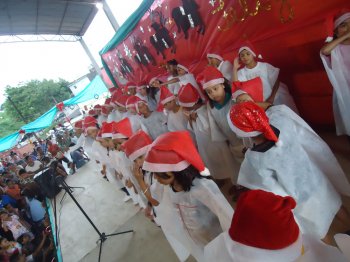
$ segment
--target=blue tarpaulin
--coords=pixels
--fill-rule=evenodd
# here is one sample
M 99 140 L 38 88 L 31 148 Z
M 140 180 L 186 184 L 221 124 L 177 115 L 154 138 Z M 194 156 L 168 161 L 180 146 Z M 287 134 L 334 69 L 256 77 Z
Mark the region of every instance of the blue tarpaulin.
M 11 134 L 5 137 L 0 139 L 0 152 L 5 151 L 15 146 L 19 138 L 19 133 L 17 132 L 12 134 Z
M 101 77 L 97 75 L 84 89 L 75 96 L 63 102 L 65 106 L 73 105 L 85 102 L 94 99 L 98 99 L 100 95 L 108 91 L 108 90 Z M 32 122 L 25 125 L 20 128 L 25 131 L 27 133 L 36 132 L 41 130 L 51 125 L 58 110 L 55 106 L 38 118 Z M 19 133 L 17 132 L 0 139 L 0 152 L 5 151 L 13 147 L 17 144 L 19 137 Z

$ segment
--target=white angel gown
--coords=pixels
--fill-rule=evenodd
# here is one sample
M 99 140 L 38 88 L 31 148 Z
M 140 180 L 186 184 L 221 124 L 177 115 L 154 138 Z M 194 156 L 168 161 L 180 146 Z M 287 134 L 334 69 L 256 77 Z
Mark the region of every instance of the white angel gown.
M 116 109 L 113 109 L 111 113 L 108 115 L 107 122 L 109 123 L 113 122 L 117 122 L 123 119 L 123 114 Z
M 257 62 L 257 64 L 254 68 L 250 69 L 246 67 L 243 68 L 238 71 L 238 81 L 245 81 L 250 80 L 257 77 L 260 77 L 263 83 L 263 97 L 265 101 L 271 94 L 273 87 L 279 77 L 279 73 L 280 69 L 273 66 L 267 63 L 261 62 Z M 274 102 L 275 105 L 279 105 L 284 104 L 291 108 L 294 112 L 298 113 L 298 111 L 294 101 L 288 90 L 288 87 L 284 83 L 280 82 L 279 86 Z
M 181 86 L 179 82 L 174 83 L 170 84 L 168 86 L 169 91 L 176 96 L 177 96 L 179 89 L 180 91 Z M 169 81 L 175 78 L 178 78 L 178 76 L 170 76 L 166 79 Z
M 238 179 L 239 184 L 251 189 L 260 189 L 272 192 L 283 196 L 290 195 L 296 200 L 297 205 L 294 211 L 295 217 L 300 227 L 302 233 L 321 239 L 326 235 L 333 220 L 341 205 L 341 199 L 339 193 L 350 195 L 350 186 L 342 170 L 330 149 L 305 122 L 288 107 L 282 105 L 270 107 L 266 113 L 270 120 L 270 124 L 280 130 L 279 139 L 283 144 L 280 146 L 273 146 L 265 152 L 254 151 L 250 149 L 246 152 L 245 159 L 242 164 Z
M 233 72 L 233 67 L 232 65 L 229 61 L 225 60 L 226 61 L 222 61 L 217 68 L 229 82 L 232 82 Z
M 333 87 L 333 111 L 335 120 L 336 128 L 337 135 L 346 135 L 350 136 L 350 105 L 349 107 L 350 99 L 350 45 L 344 45 L 340 44 L 335 48 L 333 49 L 330 56 L 326 56 L 321 54 L 321 58 L 325 68 L 330 81 Z
M 176 240 L 184 245 L 195 259 L 200 262 L 205 261 L 204 256 L 204 247 L 208 243 L 222 232 L 228 230 L 230 226 L 233 213 L 233 209 L 222 194 L 217 186 L 212 180 L 204 178 L 200 179 L 197 178 L 193 180 L 193 185 L 189 192 L 175 192 L 168 186 L 164 187 L 163 200 L 162 204 L 172 203 L 167 207 L 158 207 L 164 209 L 160 216 L 161 226 L 163 222 L 165 228 Z M 170 216 L 175 209 L 177 216 Z M 155 195 L 156 200 L 159 196 Z M 168 207 L 172 207 L 170 211 Z
M 215 124 L 215 122 L 210 124 L 209 117 L 207 107 L 208 106 L 204 105 L 197 109 L 196 112 L 198 117 L 192 124 L 188 123 L 188 129 L 194 132 L 196 141 L 198 146 L 198 150 L 200 155 L 211 174 L 215 179 L 225 179 L 229 178 L 231 179 L 234 174 L 237 174 L 239 170 L 239 166 L 235 163 L 233 154 L 231 152 L 225 138 Z M 213 136 L 217 137 L 221 137 L 221 140 L 213 141 Z
M 150 116 L 146 118 L 142 117 L 140 118 L 143 128 L 145 127 L 146 130 L 143 130 L 148 133 L 152 139 L 153 140 L 154 140 L 160 135 L 164 133 L 168 132 L 167 125 L 167 119 L 165 115 L 161 112 L 153 111 Z
M 235 133 L 229 127 L 227 119 L 227 115 L 234 102 L 230 99 L 223 107 L 219 109 L 215 107 L 211 108 L 208 104 L 207 106 L 210 112 L 208 114 L 210 122 L 211 129 L 217 125 L 223 135 L 225 140 L 228 141 L 230 150 L 233 156 L 232 163 L 236 166 L 235 170 L 238 172 L 233 173 L 231 178 L 233 183 L 236 185 L 240 166 L 244 158 L 244 154 L 242 152 L 244 147 L 243 144 L 243 140 L 237 137 Z M 215 136 L 215 132 L 212 131 L 212 141 L 220 141 L 223 139 L 219 136 Z M 213 123 L 215 121 L 216 125 Z

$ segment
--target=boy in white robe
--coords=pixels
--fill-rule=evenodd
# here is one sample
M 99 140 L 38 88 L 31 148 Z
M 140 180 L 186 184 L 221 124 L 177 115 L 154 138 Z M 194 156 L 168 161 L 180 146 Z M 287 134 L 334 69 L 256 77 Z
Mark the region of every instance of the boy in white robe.
M 249 46 L 244 46 L 239 49 L 238 53 L 238 57 L 235 59 L 233 67 L 233 81 L 245 81 L 250 80 L 257 77 L 261 77 L 263 84 L 263 93 L 264 101 L 268 102 L 272 104 L 285 104 L 298 114 L 298 111 L 293 99 L 288 90 L 288 87 L 283 83 L 279 81 L 279 69 L 267 63 L 263 62 L 256 61 L 255 59 L 257 56 L 255 52 Z M 244 65 L 243 69 L 238 70 L 240 66 L 240 60 Z

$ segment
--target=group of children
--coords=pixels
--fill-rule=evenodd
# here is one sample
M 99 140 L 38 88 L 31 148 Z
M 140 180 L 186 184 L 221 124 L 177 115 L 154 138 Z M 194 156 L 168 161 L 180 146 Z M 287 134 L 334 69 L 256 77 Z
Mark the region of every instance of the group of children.
M 101 165 L 101 173 L 118 188 L 125 192 L 125 201 L 131 199 L 145 211 L 146 216 L 159 225 L 180 260 L 185 261 L 190 254 L 199 261 L 295 261 L 312 255 L 313 247 L 307 243 L 317 243 L 339 261 L 344 258 L 340 252 L 328 245 L 332 241 L 329 229 L 335 219 L 349 227 L 350 215 L 342 203 L 341 195 L 350 196 L 350 184 L 330 148 L 300 116 L 286 85 L 279 81 L 279 69 L 257 59 L 257 54 L 251 46 L 242 46 L 232 66 L 218 54 L 211 53 L 207 55 L 209 65 L 196 77 L 183 65 L 174 60 L 168 61 L 167 68 L 170 74 L 166 82 L 156 77 L 152 78 L 148 86 L 129 83 L 124 87 L 110 89 L 111 95 L 104 104 L 95 106 L 84 119 L 74 124 L 78 137 L 77 145 L 82 146 L 91 158 Z M 349 13 L 336 23 L 337 43 L 347 44 L 349 37 Z M 236 205 L 235 212 L 220 190 L 228 184 Z M 341 36 L 339 27 L 344 27 L 345 22 L 348 29 L 346 36 Z

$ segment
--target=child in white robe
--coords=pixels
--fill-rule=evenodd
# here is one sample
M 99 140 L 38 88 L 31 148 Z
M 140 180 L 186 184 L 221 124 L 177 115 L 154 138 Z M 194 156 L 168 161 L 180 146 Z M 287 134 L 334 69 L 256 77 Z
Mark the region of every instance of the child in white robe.
M 249 46 L 244 46 L 239 49 L 238 53 L 238 57 L 235 59 L 233 67 L 233 81 L 246 81 L 258 77 L 262 78 L 263 86 L 263 93 L 264 101 L 268 102 L 272 104 L 285 104 L 298 114 L 298 111 L 293 99 L 288 90 L 288 87 L 278 79 L 279 75 L 279 69 L 267 63 L 258 61 L 258 63 L 255 59 L 257 55 Z M 238 70 L 240 66 L 239 60 L 245 65 L 242 69 Z
M 224 60 L 223 57 L 215 53 L 208 53 L 207 55 L 208 65 L 211 66 L 216 67 L 222 74 L 227 81 L 232 82 L 232 75 L 233 67 L 231 63 L 227 60 Z
M 174 251 L 177 255 L 180 261 L 184 261 L 188 258 L 189 253 L 183 244 L 181 244 L 180 227 L 174 227 L 174 220 L 179 224 L 181 219 L 174 209 L 170 207 L 169 194 L 168 190 L 165 190 L 163 185 L 159 184 L 151 172 L 148 172 L 141 169 L 148 149 L 152 142 L 150 136 L 141 129 L 121 145 L 126 155 L 133 163 L 133 174 L 137 181 L 141 189 L 141 193 L 148 201 L 148 205 L 145 210 L 145 215 L 154 221 L 158 225 L 160 225 L 163 232 Z M 152 197 L 156 195 L 156 198 Z
M 202 161 L 192 141 L 191 137 L 187 131 L 179 131 L 177 132 L 169 132 L 158 137 L 152 144 L 146 155 L 142 169 L 153 173 L 159 183 L 170 187 L 170 198 L 173 208 L 177 211 L 181 218 L 181 224 L 173 227 L 181 226 L 183 230 L 182 238 L 181 242 L 188 248 L 193 256 L 199 261 L 204 261 L 204 247 L 208 243 L 223 231 L 228 230 L 231 218 L 233 214 L 233 210 L 214 182 L 206 177 L 208 174 Z
M 169 131 L 174 131 L 187 130 L 188 119 L 186 117 L 183 113 L 182 107 L 181 107 L 177 104 L 175 95 L 174 95 L 167 87 L 163 86 L 160 89 L 160 102 L 158 108 L 161 109 L 166 109 L 167 125 Z
M 350 105 L 349 107 L 350 99 L 350 12 L 341 15 L 335 19 L 333 28 L 335 37 L 331 42 L 322 47 L 321 52 L 321 58 L 330 81 L 333 87 L 333 110 L 335 121 L 337 135 L 345 135 L 350 136 Z
M 177 66 L 178 76 L 174 78 L 167 82 L 163 83 L 163 85 L 167 85 L 177 83 L 179 83 L 181 87 L 189 83 L 190 84 L 196 89 L 201 98 L 203 102 L 207 102 L 207 98 L 204 93 L 199 86 L 193 74 L 189 72 L 189 69 L 183 65 L 179 64 Z
M 150 110 L 146 101 L 140 100 L 139 100 L 136 105 L 137 110 L 142 116 L 140 119 L 142 126 L 142 128 L 153 138 L 151 139 L 155 139 L 160 135 L 167 132 L 167 122 L 166 117 L 163 112 L 153 111 Z
M 234 185 L 236 185 L 237 181 L 240 164 L 243 160 L 244 156 L 242 151 L 244 147 L 242 139 L 238 138 L 231 130 L 228 124 L 227 119 L 227 114 L 231 107 L 234 103 L 231 98 L 231 89 L 229 84 L 222 74 L 219 70 L 212 66 L 208 66 L 198 75 L 197 80 L 199 82 L 209 98 L 209 103 L 207 107 L 209 111 L 208 115 L 211 120 L 215 122 L 224 136 L 224 140 L 228 141 L 232 155 L 232 162 L 236 167 L 235 171 L 232 175 L 231 180 Z M 223 140 L 219 137 L 213 137 L 214 132 L 212 132 L 212 140 L 217 141 Z M 210 126 L 214 126 L 212 123 Z
M 323 170 L 322 166 L 312 149 L 304 148 L 302 140 L 309 137 L 303 137 L 304 131 L 296 126 L 288 117 L 267 117 L 264 110 L 253 102 L 243 102 L 232 107 L 228 116 L 228 121 L 233 132 L 242 137 L 251 137 L 255 146 L 247 151 L 239 173 L 238 183 L 251 189 L 263 189 L 283 196 L 290 195 L 296 200 L 298 205 L 294 213 L 303 233 L 310 235 L 319 239 L 329 240 L 327 233 L 335 215 L 343 220 L 348 219 L 347 211 L 341 207 L 342 203 L 339 193 L 332 183 L 335 180 L 329 180 L 329 170 Z M 338 172 L 337 177 L 340 178 L 342 174 Z M 345 185 L 342 189 L 350 187 Z M 332 157 L 329 162 L 333 163 Z
M 107 122 L 117 122 L 121 120 L 122 120 L 123 114 L 123 113 L 118 110 L 117 101 L 117 99 L 121 97 L 123 95 L 121 90 L 119 87 L 117 90 L 113 92 L 110 102 L 110 103 L 113 107 L 113 108 L 109 115 L 108 114 Z
M 224 137 L 219 129 L 214 122 L 210 122 L 209 119 L 207 106 L 203 104 L 197 91 L 190 83 L 181 87 L 178 96 L 179 105 L 183 107 L 190 120 L 187 128 L 194 132 L 196 141 L 198 146 L 198 150 L 204 162 L 214 179 L 219 183 L 224 182 L 223 180 L 231 178 L 238 170 L 238 166 L 234 163 L 234 159 L 227 142 L 223 139 L 220 141 L 215 141 L 212 139 L 215 131 L 216 136 Z

